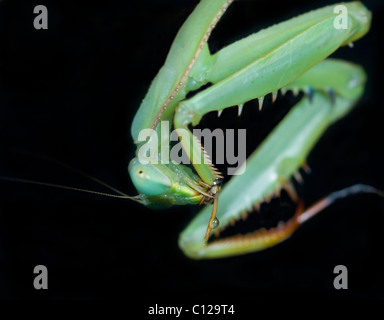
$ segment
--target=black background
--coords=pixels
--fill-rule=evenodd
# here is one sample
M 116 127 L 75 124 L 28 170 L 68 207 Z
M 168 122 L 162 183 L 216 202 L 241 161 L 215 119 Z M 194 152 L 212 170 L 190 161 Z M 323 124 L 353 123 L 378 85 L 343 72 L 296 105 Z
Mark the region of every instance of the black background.
M 384 263 L 381 258 L 384 239 L 384 202 L 373 195 L 360 195 L 338 202 L 301 228 L 287 241 L 266 251 L 233 258 L 210 261 L 195 261 L 187 259 L 177 247 L 178 235 L 198 209 L 193 207 L 176 207 L 163 211 L 153 211 L 132 202 L 25 184 L 0 181 L 0 298 L 56 299 L 126 298 L 133 293 L 139 303 L 169 301 L 224 301 L 231 304 L 244 299 L 306 298 L 384 298 Z M 67 1 L 5 1 L 0 6 L 0 175 L 50 182 L 103 191 L 101 187 L 51 162 L 36 158 L 34 154 L 47 155 L 82 170 L 130 194 L 135 193 L 126 169 L 135 149 L 130 136 L 131 121 L 153 78 L 162 64 L 177 30 L 198 1 L 112 1 L 89 5 Z M 384 6 L 378 1 L 363 1 L 373 12 L 373 23 L 370 33 L 355 44 L 355 49 L 342 48 L 334 55 L 363 65 L 369 76 L 365 94 L 358 106 L 346 117 L 328 130 L 311 154 L 308 160 L 313 172 L 306 180 L 302 191 L 306 202 L 310 203 L 332 191 L 356 183 L 367 183 L 384 189 L 383 153 L 382 60 Z M 235 2 L 219 24 L 211 39 L 212 51 L 261 28 L 333 2 L 329 1 L 241 1 Z M 206 115 L 201 127 L 247 128 L 248 152 L 252 151 L 284 115 L 295 99 L 289 94 L 271 107 L 267 97 L 266 106 L 262 112 L 257 112 L 257 103 L 246 104 L 243 115 L 239 120 L 235 117 L 237 110 L 226 110 L 218 121 L 215 115 Z M 349 273 L 349 290 L 340 291 L 333 289 L 333 268 L 340 264 L 347 266 Z M 34 30 L 33 25 L 33 8 L 40 3 L 46 5 L 49 13 L 48 30 Z M 40 264 L 47 266 L 49 273 L 49 289 L 37 291 L 33 286 L 33 268 Z

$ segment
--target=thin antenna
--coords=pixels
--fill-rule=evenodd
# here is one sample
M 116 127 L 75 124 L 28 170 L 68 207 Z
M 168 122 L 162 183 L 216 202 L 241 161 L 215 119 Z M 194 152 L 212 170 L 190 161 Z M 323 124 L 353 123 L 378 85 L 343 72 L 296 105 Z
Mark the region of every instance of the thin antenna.
M 22 154 L 53 163 L 82 176 L 99 184 L 116 193 L 117 194 L 112 194 L 69 186 L 51 183 L 33 180 L 18 178 L 0 176 L 0 180 L 11 182 L 31 184 L 62 189 L 80 192 L 103 196 L 113 198 L 128 199 L 144 204 L 144 202 L 140 195 L 136 196 L 130 196 L 102 181 L 78 169 L 73 168 L 67 164 L 56 159 L 48 156 L 20 149 L 14 149 L 13 152 L 17 153 Z
M 31 184 L 49 187 L 57 188 L 74 191 L 92 194 L 97 195 L 114 198 L 125 199 L 129 199 L 140 203 L 144 203 L 143 202 L 140 198 L 140 196 L 130 196 L 125 194 L 121 192 L 119 192 L 120 194 L 118 195 L 101 192 L 85 189 L 84 189 L 68 186 L 58 184 L 54 184 L 45 182 L 30 180 L 25 179 L 8 177 L 0 176 L 0 180 L 11 182 L 22 183 Z
M 13 151 L 15 152 L 30 156 L 50 162 L 60 166 L 68 170 L 80 175 L 97 183 L 116 193 L 126 197 L 127 195 L 119 190 L 100 180 L 88 174 L 81 170 L 73 168 L 67 164 L 49 156 L 27 151 L 19 149 Z

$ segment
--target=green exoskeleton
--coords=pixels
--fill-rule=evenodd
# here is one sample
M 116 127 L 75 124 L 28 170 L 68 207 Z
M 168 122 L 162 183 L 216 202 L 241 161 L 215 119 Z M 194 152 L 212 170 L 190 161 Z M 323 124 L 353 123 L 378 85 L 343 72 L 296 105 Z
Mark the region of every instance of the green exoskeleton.
M 309 209 L 304 209 L 300 201 L 295 215 L 288 221 L 268 230 L 263 229 L 246 235 L 240 235 L 208 242 L 217 217 L 220 222 L 215 230 L 221 230 L 284 187 L 289 189 L 291 196 L 295 199 L 295 192 L 288 182 L 303 165 L 310 151 L 327 128 L 350 111 L 363 93 L 366 76 L 362 68 L 352 63 L 334 59 L 327 59 L 338 47 L 349 45 L 365 35 L 370 27 L 371 13 L 358 1 L 329 6 L 304 14 L 251 35 L 220 50 L 214 54 L 210 53 L 208 41 L 213 30 L 234 0 L 201 0 L 179 31 L 172 45 L 165 63 L 153 81 L 133 120 L 131 135 L 139 150 L 155 136 L 149 133 L 145 135 L 146 140 L 139 137 L 143 129 L 151 129 L 161 138 L 165 136 L 160 127 L 161 122 L 166 122 L 179 133 L 183 132 L 182 144 L 195 170 L 183 164 L 167 163 L 142 163 L 138 155 L 129 163 L 129 174 L 139 194 L 136 199 L 148 206 L 199 204 L 209 204 L 200 212 L 180 235 L 179 246 L 187 256 L 194 258 L 210 258 L 230 256 L 265 249 L 289 237 L 299 225 L 332 201 L 332 197 L 325 198 Z M 190 126 L 196 126 L 206 113 L 236 106 L 242 109 L 244 103 L 257 98 L 261 107 L 264 96 L 271 93 L 274 98 L 279 90 L 305 91 L 304 97 L 286 116 L 261 145 L 247 160 L 245 173 L 234 177 L 221 189 L 222 176 L 215 168 L 190 130 Z M 203 87 L 207 88 L 186 99 L 188 93 Z M 159 138 L 159 149 L 170 142 Z M 352 188 L 344 192 L 351 193 L 357 191 Z M 338 16 L 340 12 L 347 13 L 342 17 Z M 344 19 L 341 24 L 337 19 Z

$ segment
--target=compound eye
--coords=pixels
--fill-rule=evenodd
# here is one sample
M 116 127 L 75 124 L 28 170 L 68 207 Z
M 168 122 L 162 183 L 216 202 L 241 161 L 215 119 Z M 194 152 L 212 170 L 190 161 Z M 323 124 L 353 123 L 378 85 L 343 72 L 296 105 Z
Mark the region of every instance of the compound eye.
M 140 163 L 138 159 L 134 157 L 131 161 L 128 168 L 129 173 L 133 183 L 139 192 L 151 196 L 153 196 L 167 193 L 172 186 L 172 183 L 170 179 L 154 165 L 150 164 L 144 164 Z

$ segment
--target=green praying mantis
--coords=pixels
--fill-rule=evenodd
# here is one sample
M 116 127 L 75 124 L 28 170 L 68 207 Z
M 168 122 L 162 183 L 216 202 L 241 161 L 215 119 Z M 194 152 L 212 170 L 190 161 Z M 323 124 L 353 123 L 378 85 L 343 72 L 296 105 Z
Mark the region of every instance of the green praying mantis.
M 328 127 L 348 113 L 363 94 L 366 75 L 361 67 L 353 63 L 326 58 L 341 46 L 350 45 L 368 32 L 372 14 L 359 2 L 337 4 L 318 9 L 273 26 L 235 42 L 212 54 L 209 49 L 208 41 L 212 32 L 234 0 L 201 0 L 178 32 L 163 66 L 155 77 L 134 118 L 131 128 L 131 135 L 137 147 L 136 156 L 131 160 L 128 169 L 132 181 L 140 195 L 131 197 L 93 178 L 119 195 L 108 195 L 133 200 L 149 207 L 160 208 L 176 205 L 201 204 L 206 205 L 179 236 L 179 246 L 186 256 L 195 259 L 203 259 L 227 257 L 263 250 L 285 240 L 303 223 L 336 200 L 351 194 L 364 192 L 384 195 L 381 191 L 367 185 L 355 185 L 333 193 L 306 209 L 299 198 L 291 181 L 305 164 L 309 153 Z M 288 91 L 305 93 L 299 103 L 293 107 L 279 124 L 238 170 L 237 174 L 222 188 L 223 176 L 215 167 L 196 136 L 191 131 L 191 126 L 196 126 L 205 114 L 237 106 L 240 115 L 246 102 L 257 99 L 261 110 L 264 97 L 270 93 L 274 101 L 279 90 L 282 94 Z M 219 233 L 239 219 L 246 219 L 250 212 L 259 209 L 261 204 L 279 193 L 284 188 L 298 208 L 289 220 L 268 229 L 263 228 L 247 234 L 214 238 L 212 233 Z M 180 139 L 180 143 L 192 166 L 172 161 L 162 162 L 164 154 L 169 158 L 170 148 L 170 131 L 172 127 Z M 2 179 L 31 183 L 103 195 L 108 194 L 75 188 L 18 179 Z M 151 155 L 150 161 L 142 161 L 143 151 L 148 146 L 155 146 L 157 151 Z
M 180 235 L 179 246 L 188 257 L 196 259 L 225 257 L 262 250 L 278 243 L 289 237 L 298 226 L 337 198 L 356 192 L 374 192 L 373 188 L 363 185 L 355 186 L 321 200 L 312 207 L 304 209 L 289 181 L 304 164 L 309 153 L 326 129 L 333 123 L 348 113 L 363 94 L 366 77 L 364 70 L 354 63 L 326 58 L 340 47 L 351 44 L 366 34 L 370 28 L 371 14 L 359 1 L 328 6 L 299 16 L 261 31 L 231 44 L 214 54 L 210 53 L 208 41 L 213 30 L 233 1 L 229 0 L 201 0 L 178 32 L 163 66 L 154 79 L 133 120 L 131 134 L 138 151 L 129 165 L 129 174 L 139 194 L 135 199 L 145 205 L 152 206 L 160 205 L 213 204 L 205 206 Z M 240 115 L 244 103 L 257 98 L 261 109 L 264 96 L 271 93 L 274 100 L 278 91 L 304 91 L 305 96 L 286 116 L 261 145 L 247 160 L 244 174 L 235 176 L 221 189 L 222 176 L 214 166 L 189 128 L 197 125 L 206 113 L 216 111 L 220 113 L 223 109 L 238 106 Z M 284 187 L 298 204 L 295 215 L 288 221 L 268 230 L 263 229 L 244 235 L 233 236 L 208 242 L 213 230 L 220 231 L 267 200 Z M 164 133 L 159 125 L 165 121 L 181 136 L 181 143 L 195 170 L 183 164 L 140 161 L 139 150 L 144 144 L 157 143 L 159 148 L 170 142 L 164 138 L 169 132 Z M 187 99 L 187 94 L 202 87 L 206 87 Z M 337 24 L 337 19 L 345 19 L 343 26 Z M 146 134 L 139 139 L 140 132 L 150 129 Z M 160 152 L 155 157 L 157 161 L 162 156 Z

